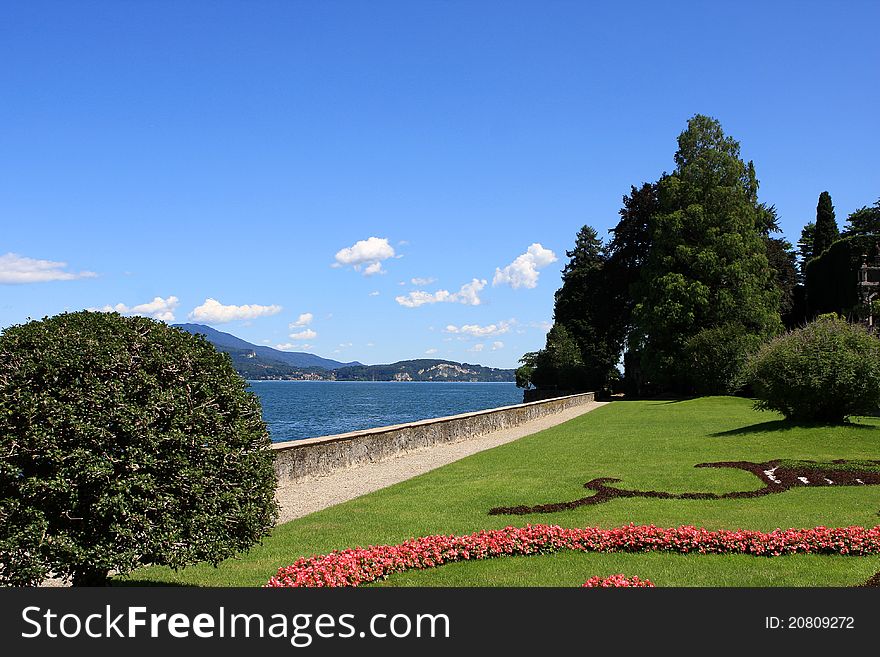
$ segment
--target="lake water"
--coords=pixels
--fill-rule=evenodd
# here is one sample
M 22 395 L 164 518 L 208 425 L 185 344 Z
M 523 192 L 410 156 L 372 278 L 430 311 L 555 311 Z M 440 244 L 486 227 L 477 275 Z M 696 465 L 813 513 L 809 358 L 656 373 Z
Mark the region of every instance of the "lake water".
M 260 397 L 264 417 L 274 442 L 328 435 L 512 405 L 522 403 L 522 391 L 512 383 L 417 382 L 343 382 L 321 381 L 249 381 L 250 387 Z

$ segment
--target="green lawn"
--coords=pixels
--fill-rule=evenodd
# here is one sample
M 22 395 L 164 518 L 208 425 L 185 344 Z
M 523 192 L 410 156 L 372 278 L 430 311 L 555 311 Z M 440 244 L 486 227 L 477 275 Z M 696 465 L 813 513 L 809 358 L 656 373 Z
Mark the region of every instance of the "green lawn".
M 689 524 L 711 528 L 771 530 L 776 528 L 880 524 L 880 486 L 803 488 L 757 498 L 714 500 L 622 499 L 557 513 L 520 516 L 488 516 L 487 511 L 494 506 L 532 505 L 573 500 L 587 495 L 582 484 L 596 477 L 619 477 L 621 488 L 675 492 L 723 492 L 758 489 L 763 485 L 754 475 L 736 469 L 694 468 L 696 463 L 722 461 L 880 459 L 880 418 L 861 418 L 847 426 L 793 427 L 772 414 L 753 411 L 747 399 L 716 397 L 682 401 L 616 402 L 551 429 L 462 460 L 413 479 L 277 527 L 264 544 L 216 568 L 198 565 L 176 573 L 164 568 L 145 568 L 128 579 L 141 584 L 162 583 L 219 586 L 257 586 L 300 556 L 324 553 L 339 548 L 401 542 L 410 537 L 442 533 L 470 533 L 478 530 L 541 523 L 571 527 L 594 525 L 610 527 L 631 523 L 670 526 Z M 390 586 L 577 586 L 592 575 L 623 573 L 651 579 L 660 586 L 843 586 L 861 583 L 880 568 L 880 557 L 836 557 L 804 555 L 770 558 L 737 555 L 585 554 L 568 552 L 553 555 L 509 558 L 452 564 L 429 570 L 397 574 L 380 584 Z

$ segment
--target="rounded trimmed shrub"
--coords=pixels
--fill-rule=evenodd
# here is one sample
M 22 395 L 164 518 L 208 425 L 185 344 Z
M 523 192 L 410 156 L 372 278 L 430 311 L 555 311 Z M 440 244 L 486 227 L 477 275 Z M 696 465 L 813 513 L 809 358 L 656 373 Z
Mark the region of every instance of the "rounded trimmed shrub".
M 259 402 L 233 368 L 228 356 L 217 352 L 207 340 L 151 319 L 108 313 L 76 312 L 6 328 L 0 339 L 0 583 L 31 586 L 51 574 L 72 579 L 74 585 L 105 584 L 110 570 L 123 575 L 145 564 L 161 564 L 176 568 L 204 560 L 214 564 L 247 549 L 268 533 L 277 518 L 274 463 Z
M 750 361 L 748 371 L 757 400 L 756 409 L 778 411 L 791 420 L 806 421 L 841 422 L 850 416 L 874 413 L 880 406 L 880 341 L 863 326 L 849 323 L 835 315 L 823 315 L 813 322 L 774 339 L 764 346 Z

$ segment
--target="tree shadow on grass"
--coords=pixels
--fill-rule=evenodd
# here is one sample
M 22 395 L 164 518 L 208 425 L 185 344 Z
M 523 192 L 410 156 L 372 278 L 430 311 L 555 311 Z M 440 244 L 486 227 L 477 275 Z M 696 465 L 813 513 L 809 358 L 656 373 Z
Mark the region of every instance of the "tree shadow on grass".
M 789 420 L 774 420 L 709 434 L 714 437 L 734 436 L 773 432 L 782 432 L 799 429 L 829 428 L 838 428 L 842 427 L 867 430 L 879 430 L 878 426 L 851 422 L 836 423 L 822 422 L 797 422 Z

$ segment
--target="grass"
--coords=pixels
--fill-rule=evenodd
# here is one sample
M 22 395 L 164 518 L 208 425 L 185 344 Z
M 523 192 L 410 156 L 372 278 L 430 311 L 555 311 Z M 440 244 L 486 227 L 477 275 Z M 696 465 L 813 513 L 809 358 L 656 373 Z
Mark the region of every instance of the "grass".
M 840 471 L 844 472 L 848 471 L 865 472 L 880 472 L 880 461 L 872 460 L 861 460 L 849 461 L 845 463 L 835 463 L 828 461 L 821 462 L 790 460 L 783 459 L 779 461 L 779 466 L 796 469 L 814 469 L 827 472 L 832 471 Z
M 472 456 L 396 485 L 276 527 L 271 536 L 248 553 L 214 567 L 202 564 L 177 572 L 158 567 L 143 569 L 117 583 L 217 586 L 257 586 L 297 558 L 341 548 L 401 542 L 407 538 L 440 533 L 457 534 L 530 523 L 611 527 L 630 523 L 669 526 L 689 524 L 711 528 L 771 530 L 776 528 L 880 524 L 880 486 L 801 488 L 759 498 L 711 500 L 620 499 L 557 513 L 520 516 L 488 516 L 490 507 L 540 504 L 572 500 L 585 496 L 584 483 L 596 477 L 617 477 L 621 488 L 675 492 L 724 492 L 759 489 L 763 484 L 752 474 L 736 469 L 694 468 L 695 463 L 743 460 L 762 462 L 775 459 L 827 461 L 880 459 L 880 418 L 860 418 L 852 425 L 798 427 L 753 410 L 748 399 L 717 397 L 680 401 L 615 402 L 559 426 Z M 381 584 L 388 586 L 574 586 L 593 575 L 608 575 L 618 572 L 645 577 L 665 586 L 840 586 L 860 584 L 880 568 L 880 557 L 836 557 L 803 555 L 774 558 L 749 557 L 740 555 L 600 554 L 559 553 L 554 555 L 510 558 L 453 564 L 429 570 L 395 575 Z

